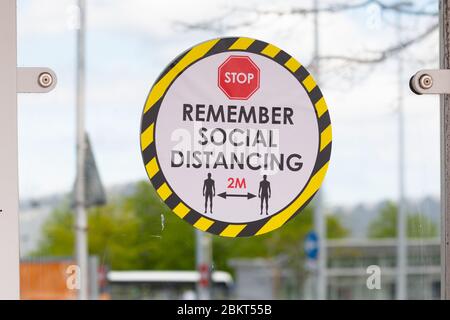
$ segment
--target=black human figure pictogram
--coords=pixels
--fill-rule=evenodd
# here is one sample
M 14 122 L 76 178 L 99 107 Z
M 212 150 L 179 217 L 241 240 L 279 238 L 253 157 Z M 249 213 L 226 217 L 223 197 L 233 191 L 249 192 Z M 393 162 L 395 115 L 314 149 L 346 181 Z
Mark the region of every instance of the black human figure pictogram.
M 261 211 L 260 215 L 264 214 L 263 213 L 263 205 L 265 201 L 266 216 L 267 214 L 268 216 L 268 200 L 271 196 L 271 188 L 270 183 L 267 179 L 267 175 L 263 175 L 263 179 L 260 183 L 258 194 L 258 196 L 261 200 Z
M 210 213 L 212 213 L 213 199 L 215 195 L 215 183 L 214 181 L 211 177 L 211 173 L 208 173 L 208 178 L 204 180 L 203 191 L 203 195 L 205 198 L 205 213 L 207 213 L 207 210 L 208 200 L 209 198 L 210 209 Z

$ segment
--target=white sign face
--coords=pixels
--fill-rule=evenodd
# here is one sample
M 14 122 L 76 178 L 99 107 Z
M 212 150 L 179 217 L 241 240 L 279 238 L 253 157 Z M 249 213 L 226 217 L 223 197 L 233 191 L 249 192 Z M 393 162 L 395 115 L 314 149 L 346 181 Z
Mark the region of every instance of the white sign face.
M 318 189 L 326 171 L 331 149 L 331 126 L 326 105 L 320 91 L 307 71 L 289 55 L 272 45 L 248 38 L 224 38 L 209 41 L 192 48 L 171 64 L 153 87 L 146 104 L 142 120 L 141 147 L 147 172 L 159 195 L 172 208 L 175 213 L 201 230 L 224 236 L 248 236 L 265 233 L 279 227 L 306 205 Z

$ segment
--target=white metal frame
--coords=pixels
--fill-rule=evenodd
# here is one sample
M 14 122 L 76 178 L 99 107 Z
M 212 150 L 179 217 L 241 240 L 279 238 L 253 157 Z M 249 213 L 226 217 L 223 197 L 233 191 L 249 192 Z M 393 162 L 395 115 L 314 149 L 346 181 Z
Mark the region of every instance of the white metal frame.
M 0 7 L 0 130 L 0 299 L 20 299 L 19 247 L 18 185 L 17 102 L 17 93 L 28 92 L 47 92 L 53 89 L 56 83 L 56 76 L 52 70 L 44 68 L 17 68 L 17 41 L 16 18 L 16 0 L 0 0 Z M 40 85 L 38 78 L 45 73 L 52 79 L 48 86 Z

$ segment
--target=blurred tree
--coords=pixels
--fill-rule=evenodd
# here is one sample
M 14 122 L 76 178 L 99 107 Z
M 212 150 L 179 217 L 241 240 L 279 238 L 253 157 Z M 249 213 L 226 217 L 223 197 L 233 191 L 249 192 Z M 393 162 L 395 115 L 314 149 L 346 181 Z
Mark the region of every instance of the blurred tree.
M 161 270 L 174 269 L 186 270 L 195 268 L 195 258 L 194 229 L 171 212 L 159 198 L 153 188 L 147 182 L 137 183 L 135 192 L 129 196 L 118 199 L 107 205 L 89 210 L 88 221 L 89 253 L 99 256 L 101 263 L 105 263 L 115 270 L 138 269 L 157 269 Z M 231 238 L 213 237 L 214 268 L 224 270 L 230 270 L 227 261 L 232 258 L 272 257 L 280 255 L 287 256 L 290 260 L 300 262 L 303 256 L 303 239 L 312 228 L 313 223 L 311 205 L 300 213 L 301 217 L 294 219 L 275 232 L 256 237 L 246 238 Z M 73 254 L 74 245 L 73 228 L 73 213 L 68 209 L 57 209 L 43 227 L 43 236 L 35 255 L 40 256 L 69 256 Z M 328 238 L 344 238 L 348 233 L 335 216 L 328 215 L 327 222 Z
M 375 9 L 379 14 L 381 21 L 387 25 L 394 25 L 389 19 L 392 14 L 399 13 L 410 17 L 421 18 L 429 18 L 425 28 L 418 29 L 412 37 L 394 45 L 376 50 L 369 50 L 358 54 L 354 52 L 350 55 L 322 55 L 315 58 L 322 62 L 322 67 L 330 62 L 343 62 L 342 68 L 349 68 L 350 64 L 361 65 L 376 65 L 396 56 L 400 52 L 412 47 L 417 44 L 436 34 L 439 28 L 435 18 L 438 14 L 436 5 L 431 2 L 425 4 L 420 1 L 413 2 L 409 5 L 402 6 L 403 1 L 394 1 L 390 3 L 377 0 L 363 0 L 352 3 L 348 1 L 332 1 L 327 5 L 316 8 L 308 6 L 294 4 L 278 9 L 272 5 L 263 4 L 251 7 L 238 5 L 225 9 L 223 14 L 218 16 L 202 18 L 202 20 L 193 22 L 179 21 L 175 22 L 175 26 L 179 26 L 188 31 L 208 31 L 221 35 L 229 33 L 235 33 L 243 28 L 253 28 L 260 20 L 269 19 L 274 16 L 281 18 L 298 16 L 302 18 L 318 13 L 329 14 L 346 14 L 350 12 L 356 15 L 359 9 Z M 311 61 L 310 65 L 314 66 L 317 61 Z M 407 29 L 406 25 L 400 27 Z M 255 15 L 259 18 L 255 20 Z
M 396 204 L 392 202 L 388 202 L 377 217 L 369 224 L 368 233 L 369 238 L 395 238 L 397 235 L 397 211 L 398 209 Z M 408 238 L 430 238 L 438 236 L 438 229 L 435 223 L 429 218 L 418 213 L 407 213 L 407 234 Z

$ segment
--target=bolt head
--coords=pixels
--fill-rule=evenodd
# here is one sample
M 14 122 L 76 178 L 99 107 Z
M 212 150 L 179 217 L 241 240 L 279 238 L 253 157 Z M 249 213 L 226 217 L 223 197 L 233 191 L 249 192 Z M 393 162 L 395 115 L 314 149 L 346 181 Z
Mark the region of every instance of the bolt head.
M 423 74 L 419 79 L 419 86 L 423 89 L 430 89 L 433 85 L 433 80 L 431 76 L 427 74 Z
M 53 77 L 50 73 L 46 72 L 44 72 L 39 75 L 38 80 L 39 85 L 44 88 L 49 88 L 53 83 Z

